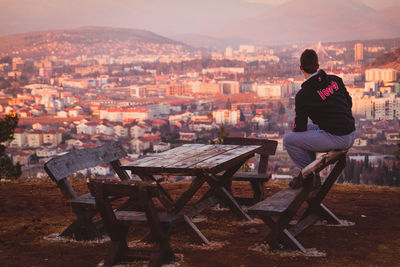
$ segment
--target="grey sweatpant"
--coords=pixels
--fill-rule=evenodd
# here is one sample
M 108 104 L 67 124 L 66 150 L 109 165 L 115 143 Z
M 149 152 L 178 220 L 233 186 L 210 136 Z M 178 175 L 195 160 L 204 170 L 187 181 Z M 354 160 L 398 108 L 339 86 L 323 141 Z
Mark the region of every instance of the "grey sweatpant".
M 355 132 L 343 136 L 339 136 L 333 135 L 320 129 L 317 125 L 313 124 L 308 124 L 307 131 L 301 132 L 291 132 L 286 134 L 283 139 L 283 145 L 286 149 L 290 157 L 297 166 L 302 169 L 310 163 L 315 160 L 316 156 L 316 152 L 322 152 L 329 151 L 335 149 L 349 149 L 353 145 L 355 137 Z

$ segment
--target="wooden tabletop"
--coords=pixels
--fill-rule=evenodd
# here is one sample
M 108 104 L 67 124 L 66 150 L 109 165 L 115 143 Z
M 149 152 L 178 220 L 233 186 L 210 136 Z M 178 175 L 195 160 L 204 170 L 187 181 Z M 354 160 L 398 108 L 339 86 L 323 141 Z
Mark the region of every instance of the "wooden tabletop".
M 122 169 L 129 170 L 135 173 L 158 174 L 166 173 L 173 174 L 181 174 L 194 175 L 202 171 L 209 171 L 215 173 L 225 170 L 232 166 L 241 162 L 252 156 L 261 146 L 255 145 L 215 145 L 193 144 L 186 144 L 158 154 L 153 154 L 128 164 L 120 166 Z

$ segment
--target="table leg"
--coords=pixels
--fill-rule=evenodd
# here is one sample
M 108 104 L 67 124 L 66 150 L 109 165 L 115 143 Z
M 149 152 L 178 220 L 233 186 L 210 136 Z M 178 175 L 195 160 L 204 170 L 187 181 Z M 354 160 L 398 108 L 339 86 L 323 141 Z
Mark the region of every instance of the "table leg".
M 175 213 L 179 213 L 187 203 L 200 188 L 204 183 L 205 181 L 205 177 L 201 175 L 197 175 L 194 179 L 190 185 L 189 189 L 182 194 L 175 203 L 173 207 L 173 212 Z
M 174 202 L 172 198 L 168 193 L 160 184 L 154 177 L 154 176 L 146 174 L 141 173 L 137 175 L 144 181 L 147 181 L 156 182 L 157 186 L 159 189 L 161 193 L 161 194 L 159 198 L 160 201 L 168 211 L 169 210 L 172 208 Z
M 229 169 L 219 178 L 213 173 L 204 175 L 208 184 L 211 186 L 210 190 L 203 197 L 207 197 L 215 195 L 233 211 L 240 219 L 244 219 L 252 221 L 251 217 L 242 210 L 240 206 L 229 191 L 226 189 L 226 185 L 231 181 L 232 177 L 240 168 L 244 162 L 242 162 Z

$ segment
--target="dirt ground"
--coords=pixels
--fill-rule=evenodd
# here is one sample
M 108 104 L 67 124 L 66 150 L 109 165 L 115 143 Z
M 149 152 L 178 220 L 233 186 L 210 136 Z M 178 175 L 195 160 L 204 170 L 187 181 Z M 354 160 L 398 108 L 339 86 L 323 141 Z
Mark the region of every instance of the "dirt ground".
M 269 229 L 263 224 L 246 224 L 238 221 L 229 210 L 206 210 L 199 218 L 204 220 L 195 224 L 215 245 L 202 247 L 188 227 L 184 224 L 175 226 L 172 230 L 171 243 L 175 253 L 180 257 L 179 266 L 326 266 L 400 266 L 400 188 L 368 186 L 335 185 L 324 202 L 338 217 L 355 225 L 346 227 L 338 227 L 323 225 L 314 225 L 298 236 L 298 240 L 307 248 L 314 248 L 327 255 L 320 257 L 310 257 L 302 255 L 294 256 L 266 254 L 248 249 L 262 242 Z M 45 237 L 55 233 L 59 233 L 72 222 L 74 216 L 69 206 L 65 204 L 60 192 L 51 181 L 32 181 L 0 182 L 0 266 L 95 266 L 102 261 L 109 243 L 65 242 L 46 240 Z M 138 240 L 145 236 L 144 226 L 132 227 L 130 240 Z M 243 196 L 250 194 L 246 183 L 234 184 L 234 192 Z M 169 184 L 167 189 L 176 194 L 189 185 L 186 183 Z M 265 189 L 268 195 L 278 191 L 284 184 L 279 185 L 268 183 Z M 80 193 L 87 190 L 85 183 L 75 181 L 74 185 Z

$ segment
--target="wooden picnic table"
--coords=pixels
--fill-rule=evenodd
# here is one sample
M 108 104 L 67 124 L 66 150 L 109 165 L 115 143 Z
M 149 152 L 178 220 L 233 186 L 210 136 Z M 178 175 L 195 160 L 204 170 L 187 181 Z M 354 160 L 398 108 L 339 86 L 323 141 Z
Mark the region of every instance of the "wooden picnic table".
M 210 243 L 201 233 L 189 218 L 198 214 L 206 208 L 218 203 L 228 206 L 240 219 L 252 220 L 240 207 L 227 188 L 232 179 L 232 177 L 249 158 L 253 157 L 261 145 L 216 145 L 194 144 L 185 144 L 181 146 L 158 154 L 153 154 L 128 164 L 120 166 L 122 170 L 128 170 L 137 175 L 143 180 L 156 182 L 162 193 L 159 198 L 161 203 L 170 211 L 177 214 L 183 214 L 186 222 L 191 226 L 205 243 Z M 155 178 L 158 175 L 172 175 L 193 176 L 192 182 L 184 192 L 183 192 L 175 201 Z M 210 186 L 209 190 L 205 193 L 195 205 L 183 213 L 183 209 L 201 187 L 205 182 Z

